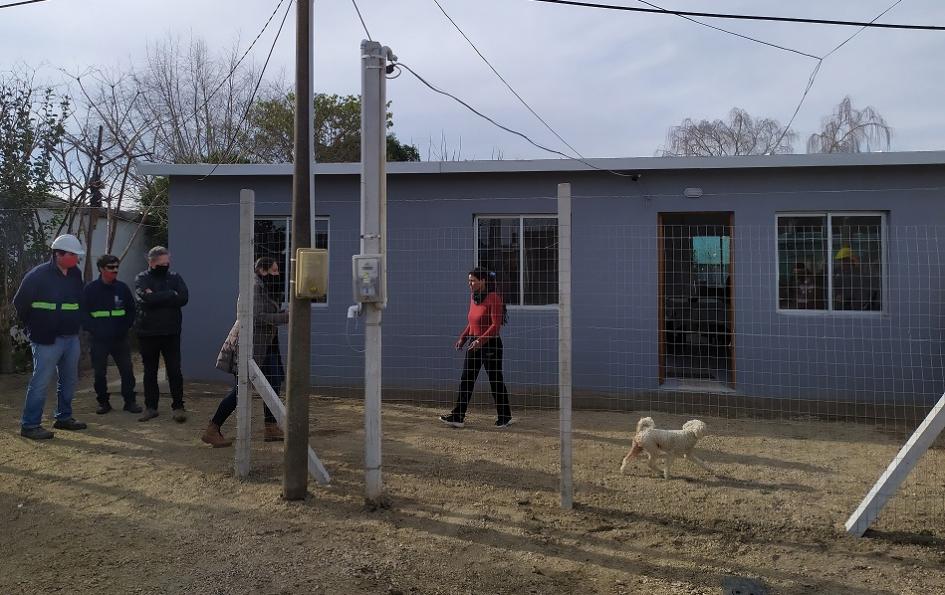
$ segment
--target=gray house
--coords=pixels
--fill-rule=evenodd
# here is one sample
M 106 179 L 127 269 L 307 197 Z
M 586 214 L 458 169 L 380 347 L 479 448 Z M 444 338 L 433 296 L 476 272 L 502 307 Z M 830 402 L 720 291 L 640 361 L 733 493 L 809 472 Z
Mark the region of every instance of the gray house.
M 945 151 L 844 155 L 790 155 L 711 158 L 641 158 L 593 160 L 593 165 L 564 160 L 390 163 L 388 170 L 388 232 L 389 302 L 384 321 L 384 374 L 389 393 L 437 403 L 452 398 L 461 360 L 449 347 L 464 324 L 468 301 L 465 273 L 478 262 L 494 271 L 511 318 L 504 330 L 506 375 L 515 399 L 528 400 L 557 395 L 557 183 L 570 182 L 573 196 L 573 320 L 575 405 L 619 410 L 645 403 L 683 411 L 696 403 L 720 413 L 790 411 L 876 417 L 889 408 L 920 411 L 944 391 L 943 350 L 945 263 Z M 187 378 L 225 380 L 213 367 L 216 352 L 234 318 L 237 289 L 238 198 L 241 187 L 256 191 L 256 251 L 285 261 L 290 217 L 291 165 L 221 165 L 207 178 L 211 166 L 142 163 L 139 172 L 170 177 L 170 241 L 175 267 L 191 287 L 191 301 L 185 312 L 184 369 Z M 329 249 L 330 285 L 327 303 L 313 304 L 313 384 L 328 393 L 359 387 L 363 369 L 360 328 L 345 316 L 351 297 L 351 256 L 359 251 L 359 164 L 328 164 L 316 166 L 315 245 Z

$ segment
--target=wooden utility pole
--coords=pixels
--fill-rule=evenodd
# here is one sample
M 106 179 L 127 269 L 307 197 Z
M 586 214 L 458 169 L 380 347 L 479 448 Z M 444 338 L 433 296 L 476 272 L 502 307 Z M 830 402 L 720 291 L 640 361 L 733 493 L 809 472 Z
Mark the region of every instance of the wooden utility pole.
M 312 32 L 313 0 L 300 0 L 295 3 L 297 7 L 296 95 L 291 254 L 289 327 L 288 332 L 287 409 L 284 458 L 283 496 L 288 500 L 297 500 L 306 498 L 308 479 L 309 410 L 311 354 L 311 300 L 298 298 L 295 289 L 295 265 L 298 249 L 311 247 L 311 219 L 314 206 L 312 168 L 314 158 L 312 128 L 313 77 L 312 72 Z
M 95 151 L 93 171 L 89 181 L 88 218 L 86 239 L 85 246 L 86 252 L 83 275 L 86 282 L 90 282 L 93 271 L 92 266 L 92 247 L 93 237 L 101 205 L 101 189 L 103 185 L 101 179 L 101 154 L 103 138 L 103 126 L 99 125 L 97 140 Z

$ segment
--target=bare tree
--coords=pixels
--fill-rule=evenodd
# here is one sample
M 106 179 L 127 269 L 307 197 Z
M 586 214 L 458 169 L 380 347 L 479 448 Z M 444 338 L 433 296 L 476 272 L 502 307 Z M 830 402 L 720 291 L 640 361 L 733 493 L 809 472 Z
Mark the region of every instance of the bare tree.
M 66 131 L 55 154 L 55 172 L 61 197 L 67 202 L 58 232 L 72 231 L 91 239 L 97 220 L 104 215 L 106 220 L 105 252 L 112 253 L 119 249 L 123 257 L 143 227 L 146 212 L 137 217 L 137 227 L 124 247 L 115 246 L 117 222 L 127 216 L 126 211 L 140 206 L 137 199 L 148 180 L 138 175 L 133 166 L 135 160 L 153 155 L 154 144 L 153 126 L 142 118 L 136 107 L 141 95 L 130 75 L 98 72 L 72 76 L 77 97 Z M 91 273 L 90 260 L 86 261 L 86 275 Z
M 831 115 L 822 120 L 821 131 L 810 136 L 807 142 L 807 153 L 852 153 L 869 152 L 873 150 L 889 150 L 893 130 L 875 108 L 868 106 L 861 110 L 854 108 L 850 96 L 845 96 Z
M 134 104 L 139 118 L 153 124 L 152 134 L 155 158 L 165 161 L 181 163 L 238 161 L 247 152 L 250 124 L 246 118 L 258 75 L 254 68 L 244 63 L 235 48 L 222 57 L 211 56 L 203 40 L 192 39 L 185 48 L 177 38 L 169 38 L 163 42 L 149 46 L 146 66 L 134 79 L 141 98 Z
M 755 120 L 745 110 L 736 107 L 729 112 L 728 121 L 717 120 L 713 121 L 703 120 L 697 122 L 688 118 L 668 131 L 665 147 L 656 152 L 661 156 L 713 156 L 736 155 L 787 154 L 793 153 L 793 143 L 796 138 L 796 134 L 782 126 L 776 119 L 764 118 Z

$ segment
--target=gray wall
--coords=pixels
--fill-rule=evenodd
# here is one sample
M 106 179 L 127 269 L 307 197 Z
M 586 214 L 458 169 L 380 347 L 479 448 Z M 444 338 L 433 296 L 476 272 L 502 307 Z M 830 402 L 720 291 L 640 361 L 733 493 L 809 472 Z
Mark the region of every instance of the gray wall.
M 462 358 L 449 347 L 464 323 L 468 297 L 464 274 L 474 262 L 473 219 L 476 214 L 554 213 L 557 182 L 571 181 L 574 198 L 574 380 L 577 393 L 604 395 L 594 406 L 611 407 L 625 395 L 658 389 L 658 277 L 657 224 L 659 212 L 733 211 L 737 390 L 739 394 L 796 400 L 926 403 L 945 390 L 942 372 L 944 266 L 938 241 L 943 221 L 942 192 L 877 189 L 945 186 L 945 169 L 939 166 L 888 166 L 884 167 L 655 171 L 636 182 L 602 172 L 391 175 L 388 182 L 389 266 L 389 305 L 384 317 L 384 385 L 416 391 L 415 400 L 441 401 L 453 392 Z M 241 187 L 256 190 L 257 216 L 289 214 L 290 177 L 173 178 L 171 186 L 170 242 L 175 266 L 191 288 L 191 302 L 185 311 L 184 370 L 188 378 L 226 380 L 212 369 L 216 353 L 235 316 L 238 240 L 238 194 Z M 887 212 L 888 298 L 883 314 L 778 314 L 775 213 L 813 210 Z M 363 370 L 361 330 L 344 319 L 351 301 L 350 256 L 358 251 L 359 183 L 357 176 L 321 175 L 316 178 L 316 214 L 330 217 L 331 286 L 327 306 L 313 306 L 313 382 L 320 387 L 357 387 Z M 506 345 L 506 374 L 513 393 L 538 392 L 553 395 L 557 378 L 556 311 L 513 310 L 503 334 Z M 695 185 L 707 194 L 699 200 L 682 198 L 682 189 Z

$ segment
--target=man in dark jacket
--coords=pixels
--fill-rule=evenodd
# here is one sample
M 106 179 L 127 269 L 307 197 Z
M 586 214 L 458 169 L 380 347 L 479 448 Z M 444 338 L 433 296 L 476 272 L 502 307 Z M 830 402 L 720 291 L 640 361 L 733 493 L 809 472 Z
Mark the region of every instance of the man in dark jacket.
M 86 286 L 83 293 L 84 325 L 91 335 L 91 360 L 94 372 L 94 387 L 99 405 L 96 414 L 105 414 L 111 411 L 106 374 L 109 354 L 113 358 L 121 379 L 121 391 L 124 402 L 124 411 L 139 413 L 143 410 L 136 402 L 135 380 L 127 334 L 134 321 L 136 309 L 134 297 L 126 284 L 118 280 L 119 259 L 113 255 L 102 255 L 96 263 L 101 277 Z
M 52 257 L 49 262 L 36 266 L 25 276 L 13 300 L 13 304 L 30 340 L 34 363 L 33 374 L 28 387 L 21 422 L 21 436 L 32 439 L 50 439 L 55 435 L 41 426 L 48 386 L 54 373 L 58 374 L 57 404 L 54 428 L 66 430 L 83 430 L 87 424 L 75 420 L 72 415 L 72 405 L 78 373 L 78 364 L 80 353 L 79 333 L 81 322 L 82 276 L 77 266 L 79 257 L 86 253 L 76 236 L 66 234 L 55 239 L 51 245 Z
M 182 325 L 181 308 L 189 302 L 188 289 L 179 274 L 170 271 L 170 254 L 164 246 L 156 246 L 147 253 L 149 269 L 139 273 L 135 280 L 135 295 L 138 307 L 137 332 L 144 369 L 145 414 L 138 421 L 147 421 L 158 416 L 159 389 L 157 379 L 159 360 L 163 356 L 172 398 L 173 419 L 181 424 L 187 419 L 183 399 L 183 379 L 181 370 L 180 340 Z

